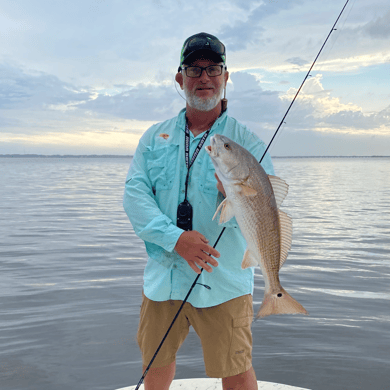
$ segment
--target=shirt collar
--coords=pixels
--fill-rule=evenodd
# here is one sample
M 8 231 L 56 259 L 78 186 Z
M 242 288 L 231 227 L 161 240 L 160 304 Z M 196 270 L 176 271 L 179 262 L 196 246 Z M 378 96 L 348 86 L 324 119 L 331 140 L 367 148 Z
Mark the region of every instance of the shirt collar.
M 186 121 L 185 115 L 186 113 L 186 108 L 183 108 L 179 113 L 177 119 L 177 126 L 183 131 L 185 131 Z M 211 133 L 217 129 L 225 119 L 227 116 L 227 110 L 228 112 L 227 108 L 217 119 L 210 130 L 210 134 Z

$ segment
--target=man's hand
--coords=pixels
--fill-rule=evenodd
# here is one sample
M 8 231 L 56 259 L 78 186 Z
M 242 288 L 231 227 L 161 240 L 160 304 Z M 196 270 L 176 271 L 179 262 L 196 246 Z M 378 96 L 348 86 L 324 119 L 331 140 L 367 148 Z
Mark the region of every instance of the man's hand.
M 220 253 L 215 249 L 208 245 L 208 241 L 202 234 L 197 231 L 184 231 L 179 238 L 175 247 L 175 251 L 186 260 L 189 265 L 197 274 L 201 273 L 200 267 L 205 269 L 208 272 L 212 272 L 212 268 L 206 263 L 209 263 L 214 266 L 218 266 L 218 262 L 210 256 L 220 257 Z
M 222 183 L 219 179 L 219 178 L 216 173 L 214 175 L 217 181 L 217 189 L 222 193 L 225 198 L 226 198 L 226 194 Z

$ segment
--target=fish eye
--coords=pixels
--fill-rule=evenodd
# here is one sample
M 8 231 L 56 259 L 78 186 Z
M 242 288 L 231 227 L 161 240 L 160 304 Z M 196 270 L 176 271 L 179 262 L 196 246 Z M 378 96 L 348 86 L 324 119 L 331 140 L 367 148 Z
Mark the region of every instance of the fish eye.
M 230 150 L 231 150 L 230 145 L 227 143 L 224 144 L 225 149 Z

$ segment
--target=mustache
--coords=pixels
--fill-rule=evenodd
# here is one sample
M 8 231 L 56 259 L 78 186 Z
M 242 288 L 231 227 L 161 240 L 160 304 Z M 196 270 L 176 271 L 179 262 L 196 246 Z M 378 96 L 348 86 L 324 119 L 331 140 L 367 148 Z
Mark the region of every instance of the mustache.
M 197 86 L 199 87 L 195 87 L 195 90 L 212 89 L 214 90 L 216 88 L 213 86 Z

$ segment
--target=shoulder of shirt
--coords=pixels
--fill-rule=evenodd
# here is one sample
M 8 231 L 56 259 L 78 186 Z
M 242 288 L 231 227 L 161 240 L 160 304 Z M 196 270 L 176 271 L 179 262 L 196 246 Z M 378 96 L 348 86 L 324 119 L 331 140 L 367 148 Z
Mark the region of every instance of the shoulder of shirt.
M 174 117 L 167 120 L 160 122 L 154 124 L 150 127 L 144 132 L 143 136 L 148 135 L 155 135 L 158 131 L 167 130 L 174 130 L 175 127 L 177 122 L 178 117 Z
M 167 140 L 173 136 L 177 124 L 179 120 L 180 115 L 183 110 L 178 114 L 179 115 L 161 122 L 156 123 L 147 129 L 141 137 L 140 142 L 146 145 L 150 145 L 155 139 L 161 138 L 161 140 Z
M 241 123 L 236 119 L 226 114 L 227 122 L 227 127 L 233 131 L 234 141 L 244 146 L 249 142 L 251 145 L 253 142 L 257 142 L 262 145 L 265 145 L 263 141 L 251 130 L 245 125 Z

